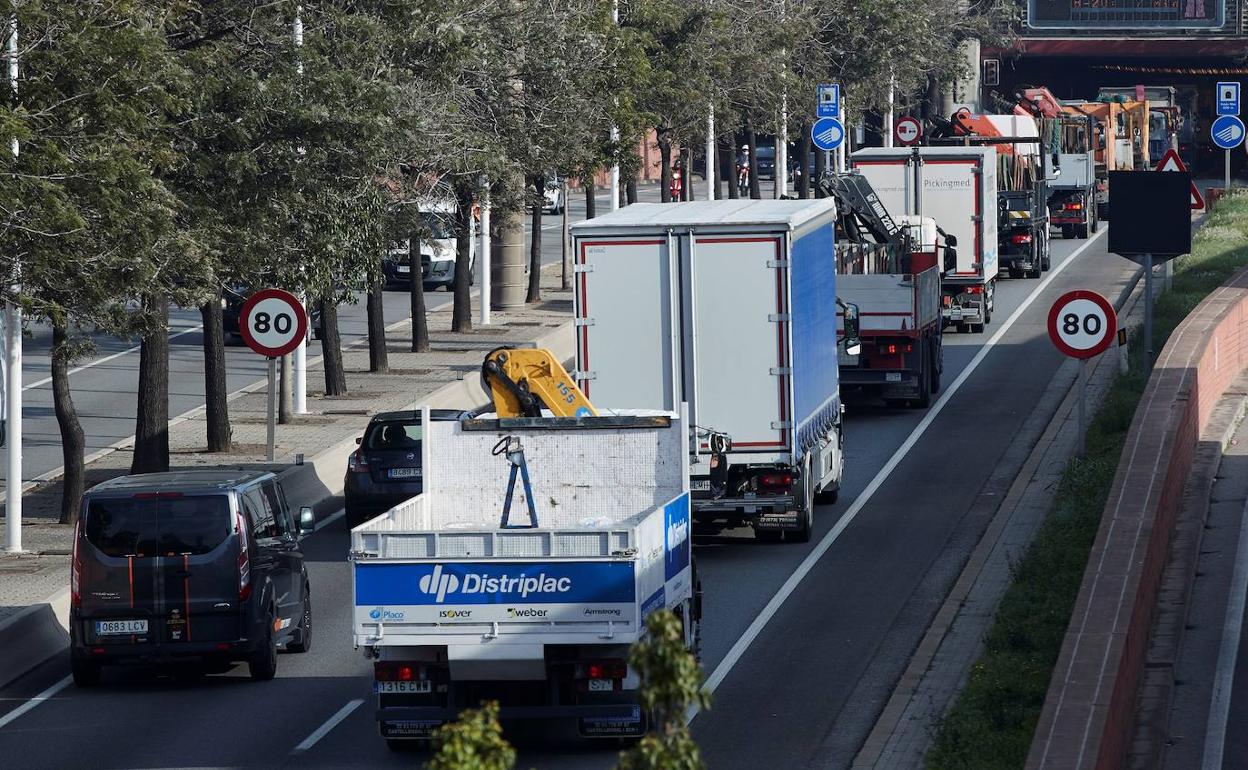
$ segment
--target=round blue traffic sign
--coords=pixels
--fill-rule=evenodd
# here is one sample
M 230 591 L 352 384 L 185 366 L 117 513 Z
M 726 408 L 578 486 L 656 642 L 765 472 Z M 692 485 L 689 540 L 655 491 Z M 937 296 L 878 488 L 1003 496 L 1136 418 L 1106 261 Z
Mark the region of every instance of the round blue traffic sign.
M 1227 150 L 1237 148 L 1244 140 L 1246 131 L 1244 123 L 1237 115 L 1221 115 L 1211 125 L 1211 137 L 1217 147 Z
M 835 150 L 844 140 L 845 132 L 842 123 L 836 118 L 826 117 L 818 120 L 812 125 L 811 134 L 814 146 L 820 150 L 827 151 Z

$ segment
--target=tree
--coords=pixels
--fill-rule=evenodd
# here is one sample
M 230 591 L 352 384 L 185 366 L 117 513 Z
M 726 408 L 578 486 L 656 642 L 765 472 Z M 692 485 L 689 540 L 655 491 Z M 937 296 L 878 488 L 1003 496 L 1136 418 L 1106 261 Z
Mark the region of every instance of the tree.
M 386 328 L 384 316 L 384 278 L 378 269 L 378 275 L 369 279 L 368 293 L 366 310 L 367 314 L 369 354 L 369 372 L 388 372 L 388 355 L 386 339 Z M 419 279 L 413 276 L 414 281 Z
M 426 770 L 510 770 L 516 762 L 516 753 L 503 736 L 498 719 L 499 707 L 497 701 L 487 701 L 479 708 L 462 711 L 457 720 L 441 726 L 433 736 L 434 755 L 426 765 Z
M 85 490 L 84 467 L 85 436 L 75 408 L 70 390 L 68 369 L 73 356 L 65 315 L 61 312 L 55 312 L 50 319 L 52 323 L 51 373 L 54 396 L 54 407 L 62 440 L 63 476 L 63 489 L 61 503 L 60 524 L 73 524 L 77 521 L 81 498 Z
M 526 299 L 527 303 L 541 302 L 542 232 L 542 218 L 546 180 L 545 175 L 536 174 L 531 177 L 534 196 L 533 201 L 531 225 L 529 276 Z
M 224 335 L 222 297 L 220 291 L 200 307 L 203 330 L 203 351 L 204 355 L 207 450 L 211 452 L 228 452 L 232 447 L 232 428 L 229 420 L 227 374 L 224 352 Z
M 630 649 L 629 664 L 641 677 L 640 701 L 651 718 L 650 730 L 636 746 L 621 755 L 618 770 L 700 770 L 705 766 L 684 718 L 689 707 L 695 705 L 705 710 L 710 705 L 710 696 L 702 687 L 703 674 L 695 657 L 686 647 L 684 635 L 685 631 L 681 618 L 669 610 L 660 610 L 651 613 L 645 620 L 646 635 Z

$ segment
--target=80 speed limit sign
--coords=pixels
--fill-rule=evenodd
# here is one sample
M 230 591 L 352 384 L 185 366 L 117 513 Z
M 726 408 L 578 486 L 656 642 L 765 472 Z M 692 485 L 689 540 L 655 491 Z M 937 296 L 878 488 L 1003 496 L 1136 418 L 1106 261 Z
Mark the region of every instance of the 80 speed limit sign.
M 297 297 L 289 292 L 278 289 L 263 289 L 251 295 L 240 309 L 239 328 L 244 341 L 254 351 L 269 358 L 277 358 L 293 351 L 306 336 L 308 324 L 307 312 Z
M 1084 290 L 1076 290 L 1067 293 L 1058 298 L 1051 308 L 1048 318 L 1048 332 L 1055 346 L 1065 355 L 1077 358 L 1091 358 L 1105 351 L 1114 341 L 1117 331 L 1117 319 L 1113 306 L 1101 294 Z

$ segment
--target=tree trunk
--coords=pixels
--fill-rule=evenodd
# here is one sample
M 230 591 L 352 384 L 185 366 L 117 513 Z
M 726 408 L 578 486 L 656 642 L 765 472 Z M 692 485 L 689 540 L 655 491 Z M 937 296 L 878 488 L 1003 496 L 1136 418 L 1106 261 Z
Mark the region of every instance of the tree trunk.
M 799 134 L 800 138 L 798 150 L 799 156 L 797 168 L 801 171 L 798 189 L 798 196 L 804 199 L 809 198 L 814 181 L 810 179 L 812 171 L 809 161 L 812 145 L 812 141 L 810 133 L 810 125 L 804 121 L 799 125 Z
M 322 333 L 321 337 L 326 396 L 341 396 L 347 394 L 347 385 L 343 363 L 337 308 L 337 299 L 332 293 L 321 297 L 319 301 Z
M 815 178 L 821 178 L 827 169 L 827 152 L 818 149 L 815 153 Z M 820 198 L 826 197 L 823 192 L 818 186 L 814 186 L 814 191 L 815 197 Z
M 424 294 L 422 277 L 420 273 L 419 257 L 411 259 L 411 278 L 409 291 L 411 322 L 412 327 L 411 352 L 429 352 L 430 346 L 427 315 Z M 420 251 L 420 241 L 418 235 L 413 235 L 409 241 L 409 255 L 417 255 Z M 489 301 L 484 296 L 481 301 Z
M 745 127 L 746 144 L 749 150 L 749 186 L 751 199 L 761 199 L 761 180 L 759 179 L 757 153 L 757 138 L 751 120 L 747 117 Z
M 228 452 L 232 447 L 232 433 L 228 410 L 227 372 L 224 351 L 224 336 L 221 300 L 219 291 L 217 296 L 201 307 L 201 318 L 203 322 L 203 336 L 207 445 L 208 452 Z
M 169 347 L 168 324 L 169 299 L 162 294 L 149 296 L 145 301 L 146 310 L 154 319 L 154 324 L 141 336 L 134 450 L 131 468 L 131 474 L 168 471 L 169 466 L 168 401 Z
M 530 255 L 529 278 L 526 299 L 526 303 L 535 303 L 541 301 L 542 216 L 543 212 L 545 184 L 545 177 L 539 174 L 532 177 L 532 182 L 536 196 L 532 211 L 530 246 Z
M 456 332 L 472 332 L 471 286 L 472 278 L 471 240 L 473 235 L 472 218 L 473 197 L 471 187 L 459 183 L 456 187 L 458 205 L 456 217 L 457 249 L 453 287 L 454 294 L 452 330 Z M 482 301 L 491 301 L 491 298 L 483 298 Z
M 371 278 L 366 305 L 368 330 L 369 364 L 370 372 L 388 372 L 388 356 L 384 312 L 384 278 L 379 274 L 376 278 Z M 414 271 L 410 274 L 414 283 L 421 283 L 420 279 Z
M 51 374 L 53 390 L 54 408 L 61 436 L 63 464 L 64 468 L 60 520 L 60 524 L 76 524 L 85 487 L 85 469 L 84 464 L 85 436 L 73 402 L 69 381 L 70 353 L 68 343 L 67 318 L 53 316 L 52 321 Z
M 657 133 L 657 141 L 660 157 L 660 168 L 661 172 L 660 187 L 661 202 L 666 203 L 671 201 L 670 188 L 672 179 L 671 172 L 671 147 L 670 132 L 664 128 L 658 128 Z
M 724 171 L 724 177 L 727 181 L 728 199 L 736 199 L 740 197 L 737 186 L 737 179 L 735 138 L 730 135 L 722 138 L 719 144 L 721 153 L 721 167 Z
M 625 196 L 627 205 L 635 204 L 638 199 L 638 190 L 637 183 L 635 178 L 629 178 L 625 184 Z
M 592 177 L 588 177 L 585 181 L 586 211 L 586 219 L 592 219 L 596 217 L 596 209 L 595 186 Z
M 278 368 L 280 374 L 277 422 L 283 425 L 290 424 L 293 419 L 293 379 L 292 354 L 281 355 Z
M 693 152 L 691 148 L 685 148 L 682 152 L 682 188 L 683 200 L 687 202 L 694 200 L 692 178 L 691 179 L 692 169 Z

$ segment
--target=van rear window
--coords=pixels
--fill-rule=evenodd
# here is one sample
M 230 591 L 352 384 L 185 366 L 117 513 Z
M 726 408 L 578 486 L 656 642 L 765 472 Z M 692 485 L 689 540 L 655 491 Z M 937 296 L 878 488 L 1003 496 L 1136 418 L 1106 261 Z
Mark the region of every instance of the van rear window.
M 231 533 L 228 499 L 225 495 L 204 495 L 173 498 L 124 498 L 91 500 L 84 527 L 85 539 L 107 555 L 116 557 L 135 556 L 139 557 L 205 554 L 219 546 Z

